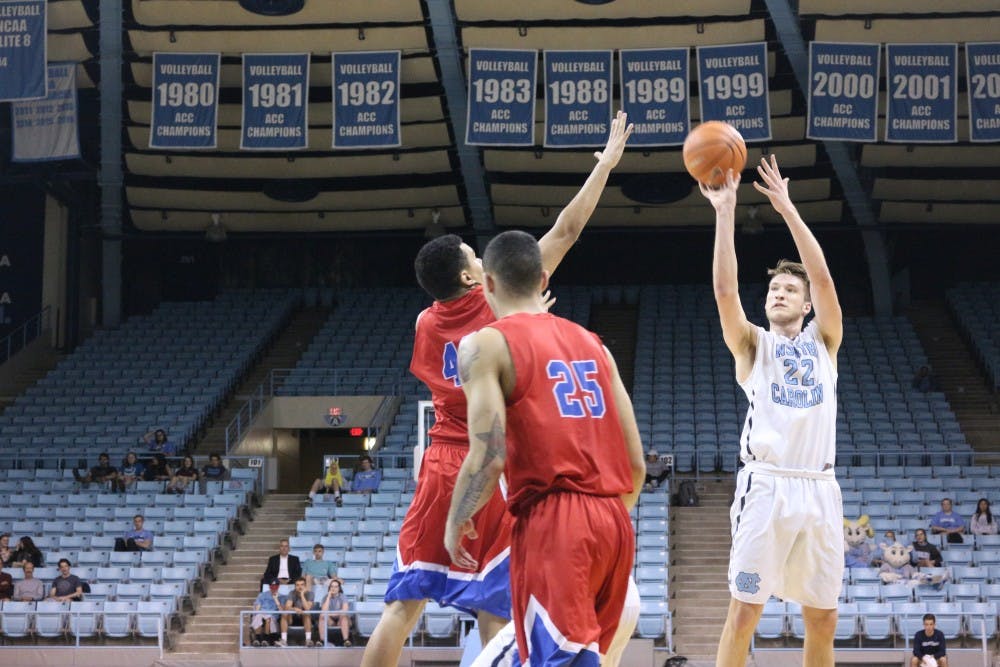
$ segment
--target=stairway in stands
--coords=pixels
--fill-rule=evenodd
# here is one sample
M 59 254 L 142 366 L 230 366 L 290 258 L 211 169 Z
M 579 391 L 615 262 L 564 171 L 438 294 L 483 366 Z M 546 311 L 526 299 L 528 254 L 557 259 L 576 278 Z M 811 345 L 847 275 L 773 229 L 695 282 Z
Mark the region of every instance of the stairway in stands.
M 987 451 L 1000 453 L 1000 442 L 996 435 L 1000 430 L 1000 416 L 997 398 L 987 385 L 984 374 L 956 325 L 952 314 L 943 299 L 917 303 L 908 313 L 931 365 L 939 385 L 955 413 L 968 442 L 976 451 Z
M 196 614 L 188 619 L 186 632 L 180 635 L 175 652 L 170 657 L 172 663 L 187 659 L 205 660 L 214 657 L 231 659 L 239 650 L 239 611 L 252 609 L 253 602 L 260 590 L 260 581 L 269 557 L 278 552 L 278 542 L 293 533 L 297 521 L 304 517 L 304 494 L 280 494 L 272 493 L 265 496 L 261 507 L 256 510 L 255 517 L 248 525 L 247 533 L 239 539 L 237 548 L 231 552 L 227 563 L 218 567 L 217 580 L 209 584 L 207 596 L 198 602 Z
M 635 305 L 620 305 L 594 304 L 591 306 L 589 328 L 600 336 L 614 357 L 624 384 L 627 388 L 633 386 L 638 310 Z

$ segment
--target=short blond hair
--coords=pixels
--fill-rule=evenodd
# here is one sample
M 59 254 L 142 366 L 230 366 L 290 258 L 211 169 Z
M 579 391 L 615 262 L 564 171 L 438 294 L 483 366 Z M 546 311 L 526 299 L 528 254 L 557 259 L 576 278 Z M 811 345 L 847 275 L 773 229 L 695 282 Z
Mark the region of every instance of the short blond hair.
M 768 269 L 767 273 L 770 278 L 780 274 L 787 274 L 798 278 L 803 281 L 805 288 L 805 295 L 806 301 L 810 301 L 810 282 L 804 264 L 785 259 L 781 259 L 774 268 Z

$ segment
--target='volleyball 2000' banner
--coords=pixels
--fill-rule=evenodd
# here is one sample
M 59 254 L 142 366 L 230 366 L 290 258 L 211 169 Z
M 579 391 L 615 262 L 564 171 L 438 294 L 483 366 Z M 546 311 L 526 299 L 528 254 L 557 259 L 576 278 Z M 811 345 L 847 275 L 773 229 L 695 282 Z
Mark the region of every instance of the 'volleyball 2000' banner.
M 809 107 L 806 137 L 811 139 L 873 142 L 877 140 L 877 110 L 880 52 L 880 44 L 810 42 L 809 91 Z

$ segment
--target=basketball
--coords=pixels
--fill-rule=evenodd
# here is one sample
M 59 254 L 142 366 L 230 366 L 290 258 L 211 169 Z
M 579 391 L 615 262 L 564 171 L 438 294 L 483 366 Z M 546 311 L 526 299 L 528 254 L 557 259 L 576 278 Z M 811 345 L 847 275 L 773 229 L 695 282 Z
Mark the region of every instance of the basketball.
M 684 141 L 682 154 L 685 167 L 694 179 L 709 186 L 723 185 L 728 168 L 738 173 L 744 168 L 747 157 L 745 142 L 739 132 L 727 123 L 719 121 L 706 121 L 693 129 Z

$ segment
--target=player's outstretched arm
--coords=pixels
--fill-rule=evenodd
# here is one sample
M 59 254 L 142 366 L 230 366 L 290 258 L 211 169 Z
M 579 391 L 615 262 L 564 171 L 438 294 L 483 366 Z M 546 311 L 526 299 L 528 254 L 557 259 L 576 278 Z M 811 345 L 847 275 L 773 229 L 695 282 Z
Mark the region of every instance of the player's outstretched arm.
M 467 400 L 467 416 L 469 432 L 469 451 L 460 469 L 453 493 L 445 531 L 445 545 L 454 563 L 468 569 L 475 569 L 478 564 L 459 543 L 463 535 L 475 540 L 477 535 L 471 518 L 487 501 L 493 492 L 504 469 L 506 457 L 506 409 L 501 378 L 501 365 L 510 359 L 503 336 L 494 329 L 487 328 L 463 338 L 459 348 L 459 374 Z
M 771 154 L 770 159 L 762 158 L 757 170 L 763 181 L 764 187 L 757 182 L 753 184 L 756 190 L 767 196 L 775 210 L 781 215 L 789 229 L 810 281 L 810 295 L 819 331 L 830 353 L 835 355 L 841 343 L 843 330 L 841 309 L 832 276 L 827 265 L 821 246 L 802 219 L 790 198 L 788 190 L 789 178 L 782 178 L 775 156 Z
M 739 297 L 738 266 L 735 248 L 735 212 L 740 176 L 730 170 L 723 185 L 714 189 L 698 183 L 702 194 L 709 200 L 716 212 L 716 228 L 713 258 L 713 286 L 725 342 L 736 360 L 736 376 L 741 383 L 749 376 L 753 364 L 756 347 L 756 331 L 747 319 Z
M 562 211 L 553 226 L 539 241 L 544 269 L 552 274 L 572 245 L 576 242 L 596 207 L 611 171 L 618 163 L 623 153 L 628 138 L 632 132 L 633 126 L 627 123 L 627 115 L 620 109 L 612 121 L 608 141 L 603 151 L 595 152 L 594 155 L 598 160 L 587 180 L 577 194 Z
M 626 454 L 631 468 L 633 487 L 631 493 L 622 496 L 623 503 L 629 511 L 635 506 L 644 484 L 646 468 L 640 436 L 631 400 L 622 381 L 615 361 L 610 351 L 605 346 L 605 352 L 612 369 L 612 382 L 613 398 L 619 415 L 619 419 L 624 435 L 626 447 Z

